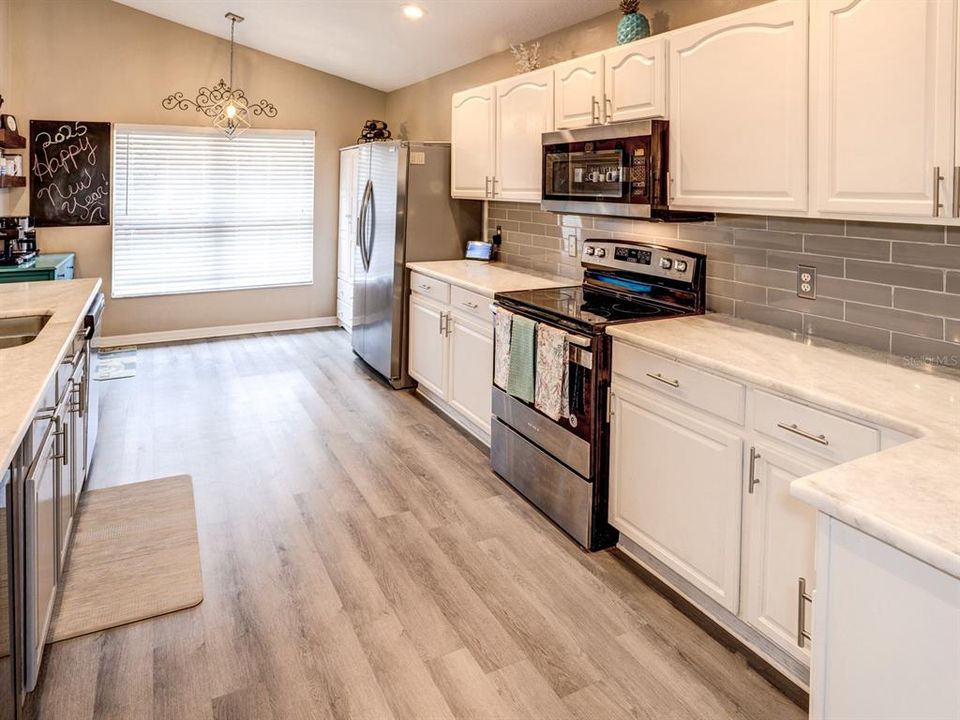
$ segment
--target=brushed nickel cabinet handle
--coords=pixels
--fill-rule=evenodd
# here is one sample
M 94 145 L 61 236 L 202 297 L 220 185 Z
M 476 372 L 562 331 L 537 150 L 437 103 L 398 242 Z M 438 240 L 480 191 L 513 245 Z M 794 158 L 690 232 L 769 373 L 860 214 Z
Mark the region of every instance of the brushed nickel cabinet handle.
M 446 315 L 446 319 L 444 327 L 444 335 L 449 336 L 452 331 L 451 327 L 452 321 L 452 314 L 448 312 Z
M 492 182 L 491 186 L 492 188 L 491 197 L 496 199 L 497 195 L 497 185 L 498 179 L 496 176 L 492 176 Z
M 678 388 L 680 384 L 678 380 L 671 380 L 664 377 L 659 373 L 646 373 L 647 377 L 648 377 L 675 388 Z
M 604 124 L 608 124 L 611 119 L 613 114 L 612 109 L 612 100 L 604 93 L 603 97 L 604 103 Z
M 748 493 L 753 495 L 755 485 L 760 482 L 756 475 L 756 461 L 762 457 L 755 447 L 751 447 L 750 450 L 748 480 Z
M 811 594 L 807 593 L 805 578 L 799 576 L 797 599 L 798 604 L 797 625 L 797 645 L 802 648 L 805 647 L 805 641 L 812 641 L 812 636 L 806 629 L 806 602 L 812 602 L 813 599 Z
M 473 310 L 475 310 L 479 307 L 476 303 L 465 301 L 461 302 L 461 306 L 462 305 L 469 308 Z
M 943 205 L 940 201 L 940 184 L 943 179 L 938 165 L 933 168 L 934 173 L 933 182 L 933 217 L 940 217 L 940 211 L 943 207 Z
M 591 105 L 592 111 L 591 120 L 591 124 L 595 125 L 599 125 L 601 123 L 600 116 L 600 105 L 595 95 L 591 95 Z
M 439 332 L 442 336 L 444 333 L 444 329 L 445 319 L 444 317 L 446 313 L 442 311 L 439 315 Z
M 491 180 L 490 176 L 485 176 L 485 197 L 490 197 L 490 180 Z
M 432 286 L 427 284 L 422 283 L 418 283 L 418 287 L 423 290 L 428 291 L 432 289 Z
M 825 446 L 829 445 L 829 442 L 824 434 L 816 435 L 800 428 L 795 424 L 787 424 L 782 422 L 778 422 L 777 427 L 797 435 L 804 438 Z
M 953 185 L 954 201 L 954 210 L 953 214 L 955 218 L 960 218 L 960 166 L 956 166 L 954 169 L 954 181 Z

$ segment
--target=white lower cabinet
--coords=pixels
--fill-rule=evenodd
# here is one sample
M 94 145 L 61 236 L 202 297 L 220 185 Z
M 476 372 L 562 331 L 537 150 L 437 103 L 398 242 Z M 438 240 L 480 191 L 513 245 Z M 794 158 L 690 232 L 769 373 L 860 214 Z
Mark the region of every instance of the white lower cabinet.
M 411 285 L 408 351 L 408 368 L 410 376 L 418 381 L 421 391 L 436 405 L 483 442 L 489 442 L 491 419 L 491 392 L 493 372 L 493 320 L 488 308 L 491 299 L 455 286 L 414 274 Z
M 745 519 L 743 615 L 747 622 L 803 662 L 809 663 L 809 642 L 799 633 L 810 631 L 809 622 L 799 623 L 809 615 L 810 605 L 799 591 L 802 577 L 806 594 L 812 594 L 814 587 L 814 542 L 816 526 L 816 509 L 790 496 L 790 485 L 793 480 L 825 468 L 827 463 L 799 457 L 768 444 L 759 443 L 749 449 L 744 512 Z
M 640 388 L 627 389 L 617 382 L 613 396 L 609 522 L 728 610 L 737 613 L 740 570 L 740 529 L 742 458 L 742 439 L 708 420 L 699 418 L 677 405 Z
M 793 480 L 907 440 L 906 436 L 739 381 L 615 340 L 613 350 L 609 522 L 621 532 L 623 549 L 698 605 L 714 619 L 800 683 L 807 683 L 807 670 L 819 650 L 820 617 L 814 625 L 813 598 L 816 587 L 818 609 L 823 590 L 816 553 L 817 512 L 790 494 Z M 824 717 L 848 717 L 829 712 Z
M 960 716 L 960 580 L 844 523 L 821 513 L 817 525 L 817 561 L 819 586 L 815 600 L 814 637 L 810 706 L 810 720 L 941 720 Z
M 449 369 L 448 400 L 453 407 L 481 428 L 489 430 L 492 410 L 491 382 L 493 375 L 493 334 L 491 324 L 469 319 L 456 312 L 452 312 L 449 339 Z
M 410 296 L 410 309 L 408 355 L 409 374 L 439 398 L 446 399 L 446 385 L 448 358 L 448 345 L 445 326 L 446 316 L 445 306 L 415 294 Z

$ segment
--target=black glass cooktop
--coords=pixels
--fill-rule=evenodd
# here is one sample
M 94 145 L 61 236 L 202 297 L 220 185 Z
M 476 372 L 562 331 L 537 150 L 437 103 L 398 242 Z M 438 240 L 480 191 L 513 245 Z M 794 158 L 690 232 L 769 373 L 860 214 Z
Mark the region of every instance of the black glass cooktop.
M 528 310 L 545 317 L 567 321 L 597 331 L 610 324 L 672 316 L 683 314 L 682 310 L 648 302 L 624 299 L 610 293 L 602 292 L 579 286 L 498 293 L 494 299 L 509 309 L 524 311 Z

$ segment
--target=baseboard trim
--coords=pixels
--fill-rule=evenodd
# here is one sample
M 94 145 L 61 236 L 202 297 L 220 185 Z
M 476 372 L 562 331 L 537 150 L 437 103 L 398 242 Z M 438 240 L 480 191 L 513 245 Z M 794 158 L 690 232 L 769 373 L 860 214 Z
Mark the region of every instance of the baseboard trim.
M 109 336 L 103 336 L 95 343 L 97 347 L 117 347 L 131 345 L 143 345 L 235 336 L 269 332 L 287 331 L 337 326 L 338 322 L 336 316 L 330 316 L 234 325 L 202 327 L 177 330 Z

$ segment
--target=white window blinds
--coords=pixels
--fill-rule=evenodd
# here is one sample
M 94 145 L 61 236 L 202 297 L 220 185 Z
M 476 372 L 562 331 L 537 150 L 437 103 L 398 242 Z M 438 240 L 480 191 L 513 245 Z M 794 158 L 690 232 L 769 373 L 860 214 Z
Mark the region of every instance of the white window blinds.
M 188 128 L 168 126 L 116 125 L 114 145 L 113 277 L 112 296 L 121 297 L 213 291 L 312 283 L 313 279 L 314 132 L 308 131 L 249 130 L 231 141 L 214 128 Z

